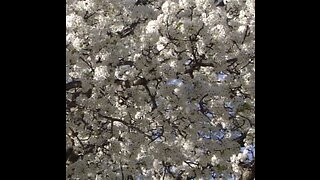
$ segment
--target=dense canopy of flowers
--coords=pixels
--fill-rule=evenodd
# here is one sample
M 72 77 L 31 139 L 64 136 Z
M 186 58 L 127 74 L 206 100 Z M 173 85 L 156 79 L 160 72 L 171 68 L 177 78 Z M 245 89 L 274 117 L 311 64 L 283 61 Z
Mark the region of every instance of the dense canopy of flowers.
M 67 0 L 66 33 L 66 128 L 67 150 L 66 167 L 67 171 L 66 179 L 92 179 L 96 180 L 109 179 L 191 179 L 254 179 L 255 154 L 255 0 L 77 0 Z

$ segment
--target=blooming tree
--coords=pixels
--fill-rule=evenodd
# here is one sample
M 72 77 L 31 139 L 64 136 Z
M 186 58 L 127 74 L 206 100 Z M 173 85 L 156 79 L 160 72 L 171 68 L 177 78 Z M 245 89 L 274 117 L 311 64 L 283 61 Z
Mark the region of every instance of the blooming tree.
M 66 134 L 67 144 L 66 161 L 67 179 L 132 179 L 204 179 L 254 179 L 255 155 L 255 19 L 254 0 L 96 0 L 67 0 L 66 35 Z

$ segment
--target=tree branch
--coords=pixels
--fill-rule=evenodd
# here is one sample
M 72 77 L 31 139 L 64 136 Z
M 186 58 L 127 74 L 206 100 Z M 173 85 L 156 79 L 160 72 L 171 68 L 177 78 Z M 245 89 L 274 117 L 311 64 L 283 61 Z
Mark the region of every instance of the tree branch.
M 151 136 L 147 134 L 143 131 L 137 127 L 136 127 L 129 123 L 120 119 L 118 119 L 111 117 L 103 115 L 100 112 L 99 115 L 100 116 L 107 119 L 111 120 L 113 122 L 119 122 L 126 126 L 130 129 L 130 128 L 137 131 L 138 132 L 142 134 L 149 139 L 152 140 L 152 137 Z
M 66 91 L 67 91 L 74 88 L 80 88 L 81 86 L 81 81 L 73 81 L 66 84 Z

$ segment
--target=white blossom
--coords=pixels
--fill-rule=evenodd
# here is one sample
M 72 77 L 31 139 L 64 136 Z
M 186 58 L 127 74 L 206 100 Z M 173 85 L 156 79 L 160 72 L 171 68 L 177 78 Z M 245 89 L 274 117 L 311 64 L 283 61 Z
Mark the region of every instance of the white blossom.
M 158 22 L 156 20 L 152 20 L 150 21 L 149 21 L 146 27 L 146 33 L 151 34 L 157 33 L 159 26 Z

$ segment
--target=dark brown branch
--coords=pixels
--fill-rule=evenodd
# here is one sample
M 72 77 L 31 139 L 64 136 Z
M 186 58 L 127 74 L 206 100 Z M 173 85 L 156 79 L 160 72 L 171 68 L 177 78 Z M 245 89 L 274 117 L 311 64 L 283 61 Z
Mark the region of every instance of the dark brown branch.
M 208 118 L 207 113 L 209 112 L 208 107 L 207 109 L 204 105 L 206 104 L 203 102 L 204 98 L 208 96 L 208 94 L 207 94 L 205 95 L 200 99 L 199 104 L 200 108 L 200 112 L 206 117 Z M 210 121 L 210 118 L 209 119 Z
M 84 148 L 84 145 L 78 136 L 78 133 L 74 131 L 71 127 L 68 128 L 71 130 L 72 134 L 72 136 L 76 137 L 76 138 L 82 147 Z
M 141 78 L 139 79 L 135 81 L 134 81 L 133 85 L 136 86 L 141 85 L 145 86 L 148 82 L 145 78 Z
M 241 49 L 235 40 L 232 40 L 232 42 L 235 46 L 236 44 L 237 49 L 241 51 L 243 51 Z
M 111 120 L 111 130 L 110 128 L 111 133 L 111 137 L 110 138 L 114 137 L 113 136 L 113 132 L 114 122 L 115 121 Z
M 200 66 L 205 67 L 214 67 L 214 64 L 212 63 L 200 63 Z
M 87 10 L 86 13 L 83 18 L 86 20 L 90 18 L 91 17 L 97 13 L 95 12 L 94 12 L 90 14 L 89 14 Z
M 238 58 L 233 58 L 226 60 L 227 63 L 231 63 L 227 66 L 231 66 L 238 61 Z
M 77 106 L 77 105 L 76 101 L 71 101 L 66 99 L 66 105 L 67 109 L 69 109 Z
M 195 77 L 193 75 L 194 70 L 195 71 L 197 71 L 201 68 L 199 67 L 215 67 L 213 63 L 202 63 L 202 60 L 198 62 L 192 61 L 192 63 L 189 69 L 185 70 L 184 73 L 187 74 L 187 73 L 190 74 L 191 78 Z
M 188 161 L 184 161 L 189 167 L 194 168 L 194 167 L 190 165 L 193 165 L 199 166 L 199 164 L 194 162 Z
M 249 122 L 250 126 L 253 127 L 254 125 L 254 123 L 252 122 L 253 121 L 248 118 L 242 115 L 238 114 L 239 116 L 245 119 Z
M 125 65 L 134 66 L 134 62 L 132 61 L 128 61 L 121 59 L 119 63 L 118 62 L 117 66 L 121 66 Z
M 156 100 L 155 99 L 155 95 L 152 95 L 150 91 L 150 90 L 147 85 L 144 85 L 145 88 L 148 93 L 149 97 L 150 96 L 152 104 L 152 111 L 157 108 Z
M 111 117 L 103 115 L 99 113 L 99 117 L 100 116 L 107 119 L 112 121 L 113 122 L 119 122 L 126 126 L 130 129 L 136 130 L 138 132 L 142 134 L 151 140 L 152 140 L 152 137 L 151 136 L 147 134 L 143 131 L 137 127 L 136 127 L 129 123 L 120 119 L 118 119 Z
M 157 108 L 156 100 L 155 99 L 155 95 L 152 95 L 150 90 L 148 86 L 147 85 L 149 81 L 144 78 L 141 78 L 139 79 L 135 81 L 134 81 L 133 85 L 135 86 L 142 85 L 146 90 L 151 100 L 152 104 L 152 111 Z
M 66 151 L 66 162 L 69 158 L 69 157 L 73 151 L 73 147 L 69 147 Z
M 246 133 L 242 133 L 241 136 L 240 136 L 233 140 L 235 141 L 242 147 L 244 147 L 244 140 L 246 137 Z
M 74 163 L 81 157 L 73 151 L 72 151 L 69 156 L 67 160 L 69 160 L 69 162 Z
M 254 180 L 255 178 L 255 162 L 253 159 L 253 163 L 250 167 L 246 167 L 245 166 L 244 171 L 241 177 L 241 180 Z
M 203 22 L 201 27 L 197 32 L 196 36 L 198 36 L 200 34 L 201 30 L 203 30 L 205 24 Z
M 139 21 L 134 22 L 128 26 L 126 27 L 122 30 L 117 32 L 120 36 L 120 38 L 123 38 L 132 34 L 133 34 L 134 30 L 139 23 L 140 23 L 140 19 L 137 20 Z
M 91 72 L 94 72 L 94 68 L 93 68 L 92 64 L 91 64 L 83 58 L 81 56 L 80 58 L 91 70 Z
M 249 60 L 241 69 L 243 69 L 247 67 L 248 65 L 253 63 L 253 60 Z
M 224 7 L 225 5 L 223 0 L 215 0 L 214 2 L 217 8 L 218 7 Z
M 67 91 L 74 88 L 80 88 L 81 86 L 81 81 L 73 81 L 66 84 L 66 91 Z
M 122 180 L 125 180 L 124 177 L 123 169 L 122 164 L 120 161 L 120 168 Z
M 136 6 L 141 5 L 147 5 L 151 3 L 150 1 L 146 0 L 137 0 L 137 2 L 135 4 Z
M 243 44 L 246 38 L 247 37 L 248 37 L 250 33 L 248 33 L 249 27 L 247 24 L 246 28 L 243 39 L 241 43 L 242 44 Z

